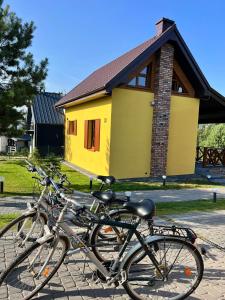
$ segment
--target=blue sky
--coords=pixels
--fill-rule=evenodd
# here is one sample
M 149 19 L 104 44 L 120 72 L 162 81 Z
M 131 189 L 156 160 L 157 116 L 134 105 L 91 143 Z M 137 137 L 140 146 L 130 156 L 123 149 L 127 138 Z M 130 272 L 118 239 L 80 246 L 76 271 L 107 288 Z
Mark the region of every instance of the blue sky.
M 46 82 L 46 90 L 52 92 L 67 92 L 93 71 L 97 68 L 136 46 L 155 34 L 155 22 L 162 17 L 166 17 L 175 21 L 180 32 L 210 84 L 225 96 L 225 0 L 208 1 L 198 0 L 191 0 L 185 1 L 179 0 L 163 0 L 159 1 L 143 0 L 63 0 L 5 0 L 4 4 L 9 4 L 12 10 L 25 21 L 33 20 L 37 28 L 31 49 L 37 61 L 45 57 L 49 57 L 49 73 Z

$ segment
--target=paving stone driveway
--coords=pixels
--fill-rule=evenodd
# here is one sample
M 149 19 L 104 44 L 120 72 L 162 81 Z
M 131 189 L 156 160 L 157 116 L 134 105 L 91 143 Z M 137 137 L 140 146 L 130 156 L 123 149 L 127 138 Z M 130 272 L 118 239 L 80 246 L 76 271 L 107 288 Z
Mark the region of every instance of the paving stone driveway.
M 72 300 L 103 299 L 107 300 L 110 299 L 129 299 L 122 287 L 119 288 L 109 287 L 101 283 L 95 284 L 91 279 L 91 275 L 94 267 L 89 261 L 85 269 L 85 277 L 82 276 L 83 264 L 83 256 L 79 253 L 72 256 L 68 264 L 66 265 L 62 265 L 57 275 L 51 281 L 49 286 L 42 291 L 38 298 L 40 300 L 54 299 L 65 300 L 63 299 Z M 199 240 L 199 245 L 204 244 L 207 249 L 207 258 L 204 258 L 205 268 L 204 278 L 197 290 L 187 299 L 194 300 L 200 299 L 203 300 L 225 300 L 225 253 Z M 189 226 L 195 230 L 200 235 L 207 238 L 225 248 L 225 211 L 216 211 L 218 212 L 206 213 L 197 213 L 180 216 L 172 216 L 173 219 L 180 224 Z M 3 289 L 0 295 L 0 299 L 11 300 L 20 299 L 19 295 L 15 297 L 7 297 L 7 293 Z

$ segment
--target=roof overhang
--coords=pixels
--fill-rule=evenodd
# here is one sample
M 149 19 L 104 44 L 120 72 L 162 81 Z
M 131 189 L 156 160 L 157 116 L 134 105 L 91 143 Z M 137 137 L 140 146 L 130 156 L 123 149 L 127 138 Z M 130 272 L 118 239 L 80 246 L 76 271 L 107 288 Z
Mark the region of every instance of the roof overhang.
M 178 60 L 182 68 L 186 69 L 185 74 L 189 75 L 190 82 L 193 82 L 196 91 L 197 89 L 199 93 L 198 97 L 203 99 L 207 99 L 210 95 L 209 90 L 210 86 L 200 68 L 191 53 L 188 47 L 179 32 L 175 24 L 174 24 L 158 39 L 148 48 L 116 76 L 106 85 L 107 90 L 111 90 L 121 84 L 125 84 L 129 79 L 129 75 L 134 72 L 137 67 L 143 63 L 152 55 L 158 51 L 164 44 L 169 43 L 173 44 L 175 47 L 176 53 L 178 57 Z
M 143 64 L 165 44 L 168 43 L 174 45 L 175 51 L 175 58 L 178 62 L 185 74 L 188 78 L 192 85 L 196 93 L 196 97 L 202 101 L 200 102 L 205 102 L 216 101 L 216 103 L 220 103 L 223 108 L 224 102 L 224 97 L 211 88 L 208 82 L 194 58 L 191 53 L 189 49 L 178 30 L 175 24 L 174 24 L 163 32 L 163 34 L 158 38 L 147 48 L 118 73 L 102 87 L 101 87 L 96 90 L 91 91 L 87 94 L 80 95 L 78 98 L 70 99 L 63 103 L 58 105 L 56 102 L 56 107 L 63 107 L 65 108 L 83 103 L 103 97 L 110 95 L 113 89 L 127 83 L 129 81 L 129 77 L 137 68 Z
M 225 97 L 210 87 L 209 92 L 209 96 L 208 101 L 201 101 L 200 103 L 199 116 L 199 124 L 221 123 L 225 123 Z
M 110 91 L 109 93 L 106 89 L 99 91 L 93 94 L 88 95 L 78 99 L 75 99 L 67 103 L 60 105 L 56 105 L 57 108 L 66 108 L 77 105 L 94 100 L 105 97 L 110 95 Z

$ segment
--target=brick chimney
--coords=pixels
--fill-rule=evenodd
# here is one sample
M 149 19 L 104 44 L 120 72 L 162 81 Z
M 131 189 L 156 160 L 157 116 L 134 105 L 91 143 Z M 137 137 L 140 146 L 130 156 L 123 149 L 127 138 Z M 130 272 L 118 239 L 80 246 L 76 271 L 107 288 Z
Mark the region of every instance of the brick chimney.
M 163 18 L 159 20 L 156 24 L 156 34 L 159 35 L 165 31 L 166 29 L 170 27 L 174 24 L 175 24 L 175 22 L 171 20 L 166 18 Z

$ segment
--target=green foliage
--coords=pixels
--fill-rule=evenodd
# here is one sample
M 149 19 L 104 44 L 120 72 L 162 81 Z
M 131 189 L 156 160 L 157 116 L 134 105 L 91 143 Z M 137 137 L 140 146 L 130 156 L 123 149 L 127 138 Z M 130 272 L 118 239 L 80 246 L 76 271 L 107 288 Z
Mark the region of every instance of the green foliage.
M 198 136 L 198 142 L 199 146 L 210 147 L 221 148 L 225 148 L 225 124 L 213 124 L 209 125 L 202 125 L 199 127 Z
M 33 165 L 38 166 L 42 165 L 41 164 L 41 157 L 38 149 L 36 148 L 34 148 L 30 157 L 30 161 L 31 161 Z
M 23 149 L 22 147 L 19 151 L 18 153 L 17 151 L 17 155 L 22 156 L 28 157 L 29 153 L 29 149 L 25 147 Z
M 43 89 L 43 81 L 47 75 L 47 59 L 42 60 L 38 65 L 35 64 L 32 53 L 25 51 L 31 46 L 35 27 L 33 22 L 28 23 L 24 23 L 12 12 L 10 10 L 9 6 L 3 7 L 3 0 L 0 0 L 0 135 L 13 136 L 20 134 L 25 121 L 24 111 L 19 108 L 30 105 L 33 96 Z

